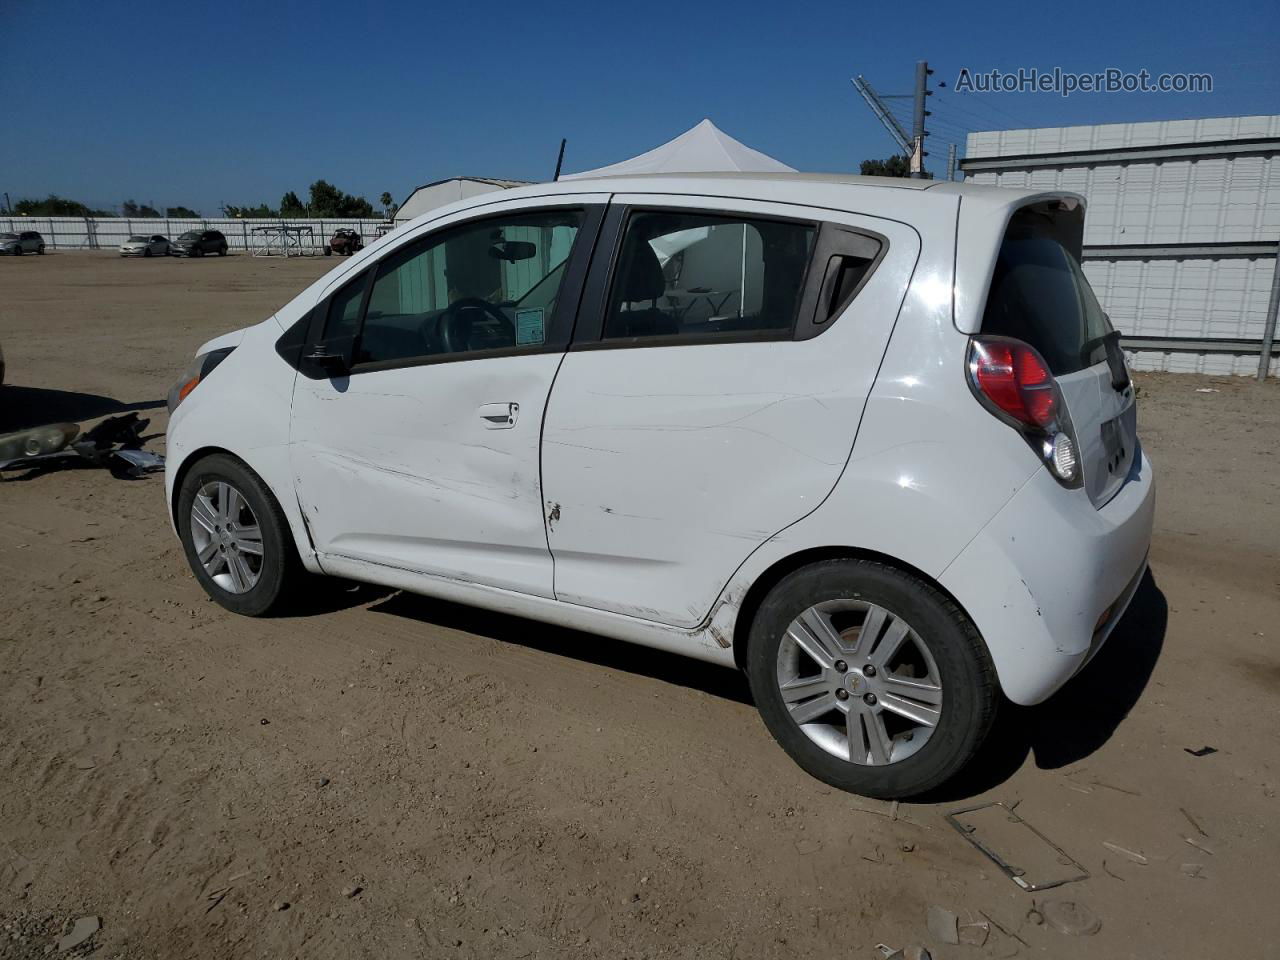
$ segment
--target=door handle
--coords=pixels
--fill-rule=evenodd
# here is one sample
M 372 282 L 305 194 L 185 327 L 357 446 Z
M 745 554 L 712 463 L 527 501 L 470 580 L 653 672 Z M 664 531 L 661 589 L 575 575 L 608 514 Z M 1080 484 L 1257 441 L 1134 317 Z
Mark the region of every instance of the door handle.
M 486 403 L 479 407 L 479 413 L 487 429 L 509 429 L 513 427 L 518 419 L 519 409 L 519 404 L 515 402 Z

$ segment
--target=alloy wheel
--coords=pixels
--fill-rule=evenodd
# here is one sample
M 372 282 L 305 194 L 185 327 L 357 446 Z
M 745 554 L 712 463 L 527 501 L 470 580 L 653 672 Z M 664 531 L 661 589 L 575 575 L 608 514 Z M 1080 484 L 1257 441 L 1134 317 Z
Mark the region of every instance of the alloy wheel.
M 243 494 L 229 483 L 219 480 L 206 483 L 198 490 L 192 503 L 190 533 L 197 557 L 206 573 L 221 589 L 234 594 L 246 593 L 256 585 L 263 571 L 265 560 L 261 527 L 252 509 Z
M 900 762 L 922 749 L 937 728 L 944 700 L 938 665 L 923 640 L 907 622 L 882 606 L 851 599 L 827 601 L 810 606 L 790 623 L 778 649 L 775 679 L 789 717 L 809 739 L 833 756 L 856 764 L 878 766 Z

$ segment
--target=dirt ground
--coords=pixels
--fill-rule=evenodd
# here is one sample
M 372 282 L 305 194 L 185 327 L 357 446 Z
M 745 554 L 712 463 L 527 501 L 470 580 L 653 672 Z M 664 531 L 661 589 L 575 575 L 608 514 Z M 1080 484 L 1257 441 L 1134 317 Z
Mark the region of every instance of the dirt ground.
M 879 956 L 874 945 L 924 943 L 936 957 L 1280 958 L 1276 881 L 1280 850 L 1280 385 L 1240 379 L 1141 375 L 1141 436 L 1158 469 L 1159 504 L 1151 576 L 1105 651 L 1057 697 L 1039 709 L 1007 709 L 979 766 L 935 803 L 893 806 L 838 793 L 804 775 L 769 738 L 737 674 L 602 639 L 400 594 L 330 585 L 310 616 L 258 621 L 234 617 L 204 598 L 168 528 L 159 476 L 128 482 L 91 468 L 17 477 L 0 485 L 0 956 L 39 958 L 67 918 L 101 916 L 103 927 L 81 951 L 108 958 L 263 957 L 699 957 Z M 11 384 L 0 390 L 0 432 L 48 419 L 86 420 L 136 409 L 164 432 L 163 394 L 204 339 L 266 316 L 334 262 L 228 259 L 124 261 L 104 253 L 0 259 L 0 332 Z M 951 810 L 1002 800 L 1085 867 L 1092 877 L 1034 895 L 1018 888 L 943 818 Z M 930 904 L 994 925 L 985 946 L 939 944 L 926 929 Z M 1096 934 L 1072 937 L 1035 921 L 1032 906 L 1065 899 L 1085 906 L 1102 922 Z

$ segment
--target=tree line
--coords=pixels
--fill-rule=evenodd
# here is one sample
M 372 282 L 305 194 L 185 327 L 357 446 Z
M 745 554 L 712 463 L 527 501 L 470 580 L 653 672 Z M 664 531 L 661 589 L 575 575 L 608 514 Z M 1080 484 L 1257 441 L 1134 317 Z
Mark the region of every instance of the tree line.
M 223 213 L 229 217 L 260 218 L 336 218 L 367 219 L 379 216 L 372 204 L 362 196 L 353 196 L 322 179 L 310 184 L 308 198 L 305 202 L 293 191 L 285 192 L 276 208 L 264 203 L 253 206 L 222 205 Z M 384 214 L 389 217 L 394 215 L 396 207 L 389 192 L 384 192 L 380 198 Z
M 278 206 L 272 207 L 263 202 L 255 206 L 223 204 L 220 211 L 225 217 L 270 219 L 289 218 L 370 219 L 379 215 L 363 196 L 354 196 L 321 179 L 311 184 L 306 202 L 293 191 L 285 193 Z M 201 214 L 192 208 L 180 205 L 158 208 L 149 203 L 139 203 L 132 199 L 125 200 L 117 210 L 97 209 L 75 200 L 52 194 L 43 199 L 28 198 L 16 200 L 7 211 L 8 215 L 50 217 L 200 218 Z M 389 192 L 384 192 L 380 199 L 384 215 L 392 217 L 397 209 Z

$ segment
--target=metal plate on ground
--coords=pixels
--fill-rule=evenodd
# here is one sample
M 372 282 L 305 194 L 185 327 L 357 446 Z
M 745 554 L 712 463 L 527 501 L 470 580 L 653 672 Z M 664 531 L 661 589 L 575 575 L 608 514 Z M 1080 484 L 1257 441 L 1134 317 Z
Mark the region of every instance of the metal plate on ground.
M 1033 892 L 1056 887 L 1066 883 L 1088 879 L 1090 875 L 1086 869 L 1046 836 L 1004 804 L 997 802 L 956 811 L 944 817 L 962 835 L 994 862 L 1022 889 Z

